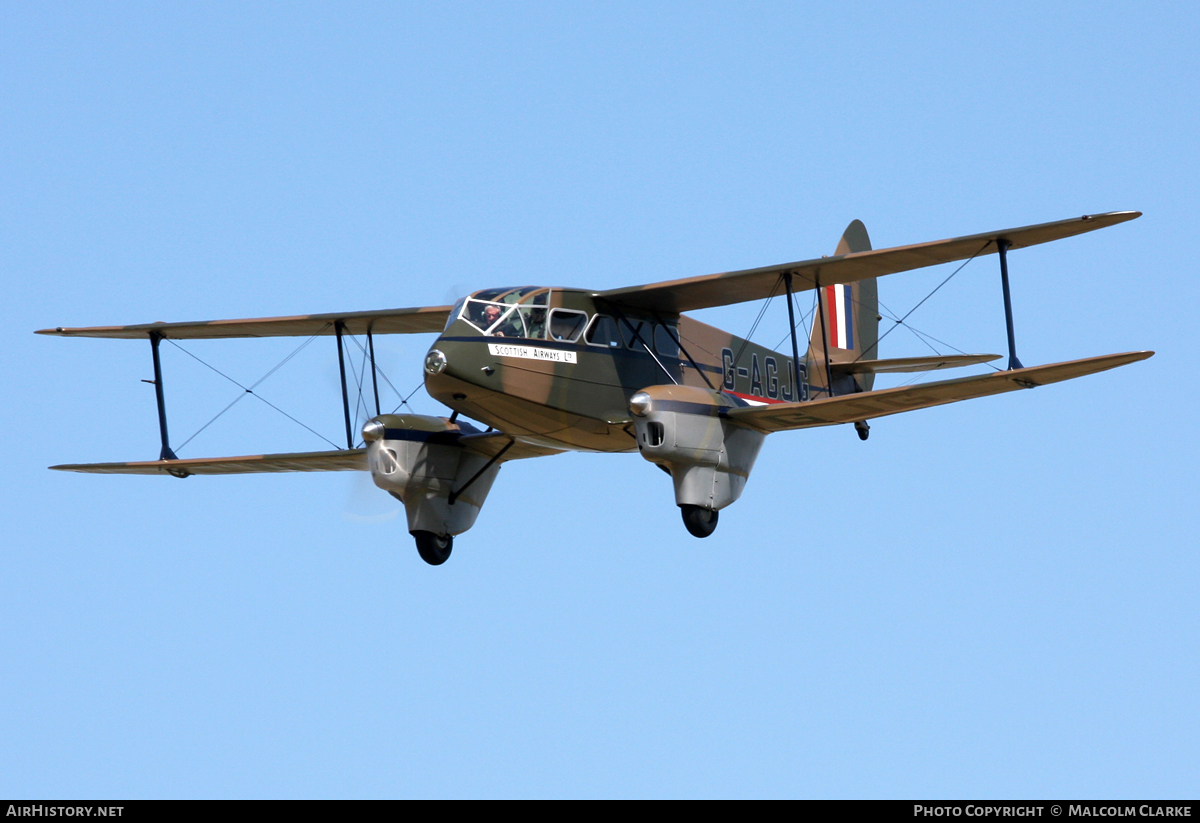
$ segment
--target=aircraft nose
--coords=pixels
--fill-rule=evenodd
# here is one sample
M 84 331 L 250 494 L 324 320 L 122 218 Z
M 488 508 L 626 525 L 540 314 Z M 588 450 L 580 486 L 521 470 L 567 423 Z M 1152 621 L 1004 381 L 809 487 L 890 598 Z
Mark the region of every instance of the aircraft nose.
M 481 341 L 458 341 L 441 338 L 437 340 L 427 353 L 424 364 L 423 374 L 426 391 L 434 398 L 448 405 L 473 393 L 474 388 L 497 390 L 495 362 Z

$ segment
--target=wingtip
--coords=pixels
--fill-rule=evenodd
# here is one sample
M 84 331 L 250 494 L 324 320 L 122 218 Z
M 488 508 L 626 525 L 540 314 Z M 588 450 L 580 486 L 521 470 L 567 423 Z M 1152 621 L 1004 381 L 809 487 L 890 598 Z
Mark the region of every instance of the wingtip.
M 1126 365 L 1146 360 L 1155 355 L 1155 352 L 1150 350 L 1144 350 L 1142 351 L 1135 351 L 1109 355 L 1108 358 L 1121 361 L 1119 365 Z

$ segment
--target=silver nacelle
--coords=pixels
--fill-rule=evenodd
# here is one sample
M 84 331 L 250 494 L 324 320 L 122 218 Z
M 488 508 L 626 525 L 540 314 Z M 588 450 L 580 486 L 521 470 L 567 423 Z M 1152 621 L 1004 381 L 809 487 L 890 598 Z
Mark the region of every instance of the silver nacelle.
M 474 482 L 470 482 L 489 461 L 488 457 L 464 448 L 458 440 L 465 434 L 474 432 L 444 418 L 419 415 L 382 415 L 367 422 L 363 432 L 367 444 L 369 465 L 374 484 L 398 497 L 404 504 L 410 532 L 425 531 L 440 535 L 456 535 L 471 529 L 501 467 L 498 463 L 489 467 Z
M 666 467 L 672 476 L 677 505 L 692 505 L 714 510 L 719 510 L 735 502 L 741 495 L 765 437 L 763 433 L 733 423 L 720 415 L 720 408 L 732 406 L 719 392 L 694 387 L 661 385 L 650 387 L 635 394 L 631 402 L 640 454 L 647 460 Z

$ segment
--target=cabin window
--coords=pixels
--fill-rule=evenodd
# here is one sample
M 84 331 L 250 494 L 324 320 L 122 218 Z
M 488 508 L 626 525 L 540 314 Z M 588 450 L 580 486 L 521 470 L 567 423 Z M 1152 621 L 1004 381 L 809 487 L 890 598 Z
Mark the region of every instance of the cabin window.
M 546 339 L 546 327 L 547 309 L 543 307 L 527 307 L 523 306 L 516 309 L 523 322 L 526 337 L 534 339 Z
M 462 297 L 456 302 L 450 311 L 445 325 L 443 331 L 448 328 L 453 322 L 459 318 L 461 314 L 467 299 L 466 297 Z
M 645 321 L 632 318 L 625 318 L 620 325 L 621 334 L 627 347 L 635 351 L 646 351 L 642 341 L 648 341 L 651 336 L 651 324 Z
M 585 337 L 586 342 L 591 345 L 613 348 L 621 348 L 622 344 L 616 321 L 612 317 L 605 315 L 596 315 Z
M 466 301 L 460 316 L 486 335 L 499 337 L 544 339 L 546 335 L 546 320 L 549 289 L 535 287 L 492 289 L 479 292 Z
M 557 308 L 550 311 L 550 339 L 568 342 L 573 342 L 579 338 L 582 333 L 587 322 L 588 317 L 585 312 Z
M 655 325 L 654 330 L 654 344 L 655 348 L 658 353 L 667 357 L 677 358 L 679 355 L 679 347 L 677 342 L 677 328 L 664 325 Z
M 489 336 L 508 337 L 526 337 L 526 332 L 522 317 L 515 307 L 499 303 L 472 300 L 468 302 L 466 317 L 472 324 Z

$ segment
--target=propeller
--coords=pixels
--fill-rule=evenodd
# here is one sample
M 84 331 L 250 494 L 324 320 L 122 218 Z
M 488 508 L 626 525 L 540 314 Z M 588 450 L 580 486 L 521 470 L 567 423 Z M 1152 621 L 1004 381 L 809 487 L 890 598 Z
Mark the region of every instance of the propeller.
M 462 297 L 470 292 L 470 287 L 460 282 L 456 282 L 449 285 L 443 295 L 443 303 L 446 305 L 453 305 Z
M 347 489 L 346 504 L 343 513 L 343 519 L 349 522 L 367 524 L 383 523 L 394 520 L 400 515 L 402 507 L 400 502 L 383 490 L 374 485 L 369 472 L 354 472 Z

